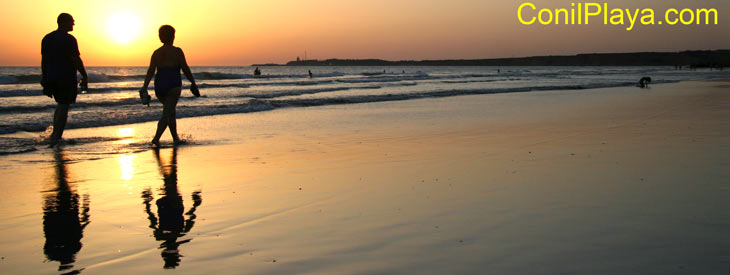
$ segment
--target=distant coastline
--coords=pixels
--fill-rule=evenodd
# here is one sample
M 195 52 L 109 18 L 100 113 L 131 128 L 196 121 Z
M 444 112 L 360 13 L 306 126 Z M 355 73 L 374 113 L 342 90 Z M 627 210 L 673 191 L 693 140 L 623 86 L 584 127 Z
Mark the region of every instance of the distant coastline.
M 715 68 L 730 67 L 730 50 L 712 50 L 710 51 L 655 52 L 617 53 L 598 53 L 556 56 L 542 56 L 511 58 L 442 60 L 422 60 L 418 61 L 412 60 L 392 61 L 377 59 L 337 59 L 315 60 L 301 60 L 291 61 L 284 64 L 255 64 L 251 66 L 681 66 L 689 68 Z

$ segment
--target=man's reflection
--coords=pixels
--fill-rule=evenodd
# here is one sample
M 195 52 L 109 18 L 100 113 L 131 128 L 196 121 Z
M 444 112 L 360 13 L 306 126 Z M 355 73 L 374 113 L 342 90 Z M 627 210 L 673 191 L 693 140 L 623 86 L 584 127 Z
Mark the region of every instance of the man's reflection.
M 192 239 L 188 239 L 177 241 L 192 229 L 196 217 L 195 212 L 198 206 L 202 203 L 201 191 L 192 192 L 193 207 L 183 215 L 184 209 L 183 200 L 178 190 L 177 183 L 177 148 L 173 148 L 170 163 L 166 165 L 161 158 L 159 149 L 155 149 L 154 152 L 160 171 L 164 179 L 164 185 L 161 189 L 161 198 L 157 199 L 156 203 L 157 207 L 157 216 L 151 211 L 151 203 L 154 199 L 151 189 L 143 190 L 142 196 L 146 211 L 154 236 L 158 241 L 162 241 L 160 247 L 162 250 L 161 255 L 164 261 L 164 269 L 176 268 L 180 263 L 182 255 L 180 255 L 178 248 L 181 244 L 189 242 Z
M 55 166 L 55 176 L 53 184 L 48 190 L 43 192 L 44 202 L 43 209 L 44 213 L 43 220 L 43 228 L 46 240 L 44 247 L 44 253 L 49 261 L 56 261 L 60 262 L 59 271 L 66 270 L 72 268 L 75 261 L 75 256 L 80 250 L 82 246 L 81 240 L 83 236 L 83 230 L 90 223 L 89 216 L 89 198 L 88 194 L 83 195 L 80 210 L 79 200 L 79 196 L 75 189 L 75 185 L 69 181 L 69 175 L 66 165 L 67 161 L 62 150 L 59 149 L 54 152 Z

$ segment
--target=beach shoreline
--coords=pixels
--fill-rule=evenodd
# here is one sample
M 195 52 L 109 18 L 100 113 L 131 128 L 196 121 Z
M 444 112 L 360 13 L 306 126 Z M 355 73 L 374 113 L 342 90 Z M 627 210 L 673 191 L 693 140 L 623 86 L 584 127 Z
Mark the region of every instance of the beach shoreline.
M 68 269 L 102 273 L 163 273 L 169 262 L 177 260 L 176 272 L 189 273 L 234 273 L 271 274 L 294 273 L 527 273 L 534 274 L 577 273 L 707 274 L 727 272 L 730 241 L 726 236 L 730 218 L 727 187 L 730 117 L 728 79 L 653 85 L 649 90 L 629 87 L 460 96 L 311 107 L 178 119 L 178 130 L 190 143 L 176 149 L 164 148 L 156 155 L 149 145 L 155 122 L 68 130 L 64 136 L 72 142 L 57 149 L 41 148 L 32 152 L 0 156 L 4 190 L 13 194 L 0 203 L 7 210 L 0 215 L 0 268 L 8 272 L 54 273 L 60 262 L 43 251 L 49 240 L 47 229 L 49 210 L 43 206 L 56 201 L 53 197 L 77 198 L 76 216 L 82 216 L 86 198 L 90 223 L 81 229 L 80 250 L 65 253 L 73 259 Z M 173 178 L 186 213 L 181 215 L 191 226 L 172 241 L 158 237 L 152 217 L 161 218 L 155 202 L 169 194 L 162 192 Z M 169 132 L 162 138 L 169 143 Z

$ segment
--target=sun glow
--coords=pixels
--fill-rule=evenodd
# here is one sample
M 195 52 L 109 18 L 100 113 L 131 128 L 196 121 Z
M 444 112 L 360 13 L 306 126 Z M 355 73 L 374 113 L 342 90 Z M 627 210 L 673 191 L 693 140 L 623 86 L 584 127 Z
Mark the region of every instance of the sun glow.
M 108 19 L 107 30 L 109 35 L 116 41 L 119 43 L 126 44 L 133 40 L 139 32 L 140 28 L 140 19 L 136 15 L 129 13 L 121 12 L 111 15 Z

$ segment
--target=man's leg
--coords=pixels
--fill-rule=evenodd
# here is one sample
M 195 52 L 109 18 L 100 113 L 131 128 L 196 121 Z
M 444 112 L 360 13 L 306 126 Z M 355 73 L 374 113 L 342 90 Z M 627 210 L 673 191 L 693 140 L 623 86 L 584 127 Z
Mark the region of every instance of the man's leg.
M 69 106 L 70 104 L 58 103 L 54 115 L 53 127 L 53 131 L 51 135 L 51 142 L 58 142 L 61 138 L 67 121 Z

